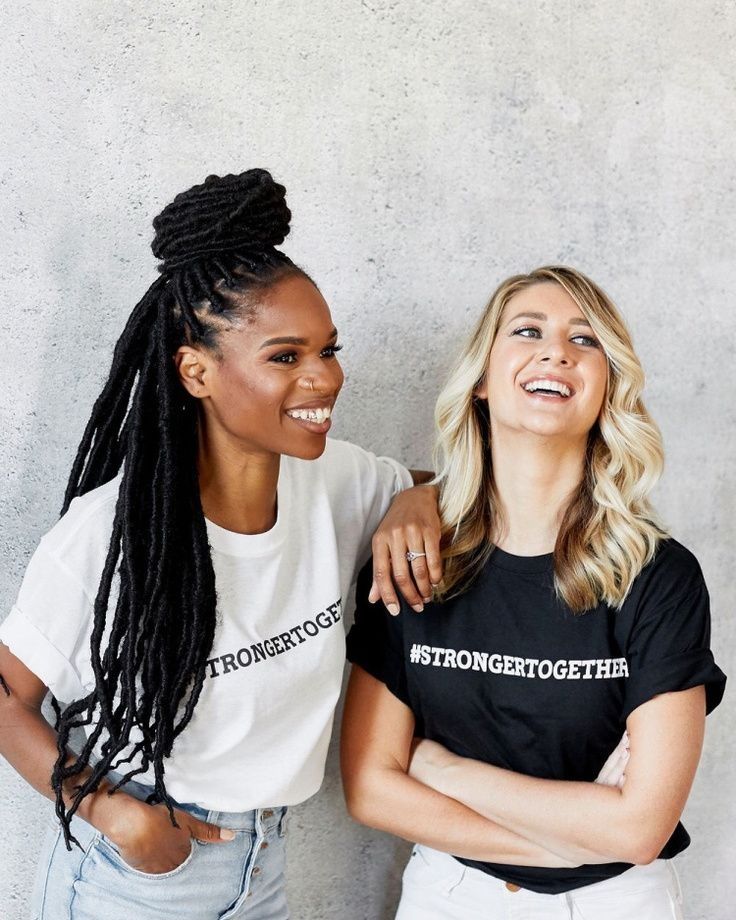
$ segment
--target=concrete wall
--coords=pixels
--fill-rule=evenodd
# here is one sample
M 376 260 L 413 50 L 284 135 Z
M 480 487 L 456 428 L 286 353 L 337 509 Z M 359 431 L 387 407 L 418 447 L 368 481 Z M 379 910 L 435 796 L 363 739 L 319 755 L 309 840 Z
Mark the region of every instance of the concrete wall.
M 150 219 L 173 194 L 212 173 L 267 165 L 287 187 L 295 221 L 287 250 L 313 273 L 329 299 L 347 347 L 343 355 L 348 376 L 335 433 L 417 465 L 429 463 L 432 403 L 451 356 L 492 287 L 506 274 L 552 260 L 577 265 L 602 283 L 624 309 L 648 373 L 648 402 L 664 431 L 669 465 L 657 501 L 674 534 L 700 557 L 714 600 L 714 646 L 725 670 L 734 670 L 733 584 L 736 312 L 733 295 L 736 127 L 736 13 L 727 0 L 647 5 L 634 0 L 514 2 L 357 0 L 178 0 L 90 0 L 57 4 L 19 0 L 4 13 L 0 106 L 2 125 L 2 309 L 0 611 L 9 609 L 33 546 L 55 519 L 71 459 L 127 312 L 153 278 Z M 323 792 L 295 813 L 290 853 L 292 914 L 307 920 L 375 920 L 392 917 L 406 846 L 352 825 L 343 812 L 334 751 Z M 706 750 L 685 818 L 695 843 L 680 861 L 691 919 L 726 920 L 734 903 L 736 715 L 728 699 L 709 721 Z M 49 807 L 2 764 L 0 914 L 8 920 L 24 917 L 34 859 Z

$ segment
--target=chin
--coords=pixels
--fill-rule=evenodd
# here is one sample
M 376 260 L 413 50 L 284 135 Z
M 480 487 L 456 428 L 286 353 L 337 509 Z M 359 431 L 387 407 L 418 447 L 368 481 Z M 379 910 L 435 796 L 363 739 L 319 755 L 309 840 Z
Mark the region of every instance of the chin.
M 287 449 L 283 450 L 283 453 L 288 456 L 292 456 L 298 459 L 307 460 L 316 460 L 323 454 L 326 448 L 326 435 L 319 438 L 313 438 L 314 444 L 307 446 L 291 446 Z
M 559 425 L 540 424 L 538 425 L 525 425 L 523 428 L 527 433 L 541 437 L 577 437 L 577 434 L 570 431 L 568 427 Z

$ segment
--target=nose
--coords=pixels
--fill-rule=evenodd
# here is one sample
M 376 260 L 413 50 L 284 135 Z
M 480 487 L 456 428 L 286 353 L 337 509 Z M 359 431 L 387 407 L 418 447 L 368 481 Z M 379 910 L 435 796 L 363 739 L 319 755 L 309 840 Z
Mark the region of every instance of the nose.
M 544 347 L 540 352 L 539 359 L 540 363 L 548 363 L 554 365 L 569 366 L 571 363 L 571 359 L 567 349 L 567 341 L 558 339 L 549 339 L 544 342 Z
M 320 359 L 315 362 L 305 363 L 299 381 L 300 387 L 308 392 L 313 392 L 318 395 L 325 396 L 332 395 L 341 388 L 343 380 L 343 373 L 338 361 L 334 359 L 328 362 Z

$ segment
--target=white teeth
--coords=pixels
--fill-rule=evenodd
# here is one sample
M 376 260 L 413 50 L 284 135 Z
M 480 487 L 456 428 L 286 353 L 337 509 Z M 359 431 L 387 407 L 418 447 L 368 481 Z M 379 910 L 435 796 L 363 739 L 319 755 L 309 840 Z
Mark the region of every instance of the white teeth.
M 535 379 L 524 384 L 523 387 L 528 392 L 535 392 L 541 389 L 555 391 L 566 397 L 571 396 L 571 389 L 564 384 L 557 381 L 545 379 Z
M 287 414 L 291 417 L 303 420 L 308 420 L 316 423 L 321 424 L 331 417 L 331 408 L 318 408 L 316 409 L 301 409 L 287 410 Z

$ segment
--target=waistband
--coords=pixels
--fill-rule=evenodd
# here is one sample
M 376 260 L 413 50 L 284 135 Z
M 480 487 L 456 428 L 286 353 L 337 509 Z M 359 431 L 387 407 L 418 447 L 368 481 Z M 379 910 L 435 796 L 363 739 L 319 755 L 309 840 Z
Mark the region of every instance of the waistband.
M 418 858 L 432 871 L 436 886 L 448 893 L 461 884 L 466 891 L 473 893 L 481 900 L 490 896 L 512 896 L 512 902 L 548 904 L 553 901 L 564 901 L 571 904 L 602 898 L 613 903 L 619 898 L 635 891 L 644 891 L 659 887 L 669 889 L 678 901 L 682 903 L 682 895 L 676 870 L 672 859 L 656 859 L 652 863 L 634 866 L 615 876 L 567 891 L 552 893 L 537 892 L 500 879 L 473 867 L 468 867 L 450 855 L 423 845 L 416 844 L 413 849 L 412 858 Z
M 173 800 L 175 806 L 201 820 L 222 827 L 238 831 L 249 831 L 264 834 L 276 829 L 283 835 L 286 826 L 287 806 L 269 806 L 241 812 L 234 812 L 211 810 L 195 803 L 180 802 Z M 154 793 L 154 789 L 131 778 L 120 790 L 142 801 L 149 799 Z M 119 778 L 113 772 L 107 775 L 113 784 Z

